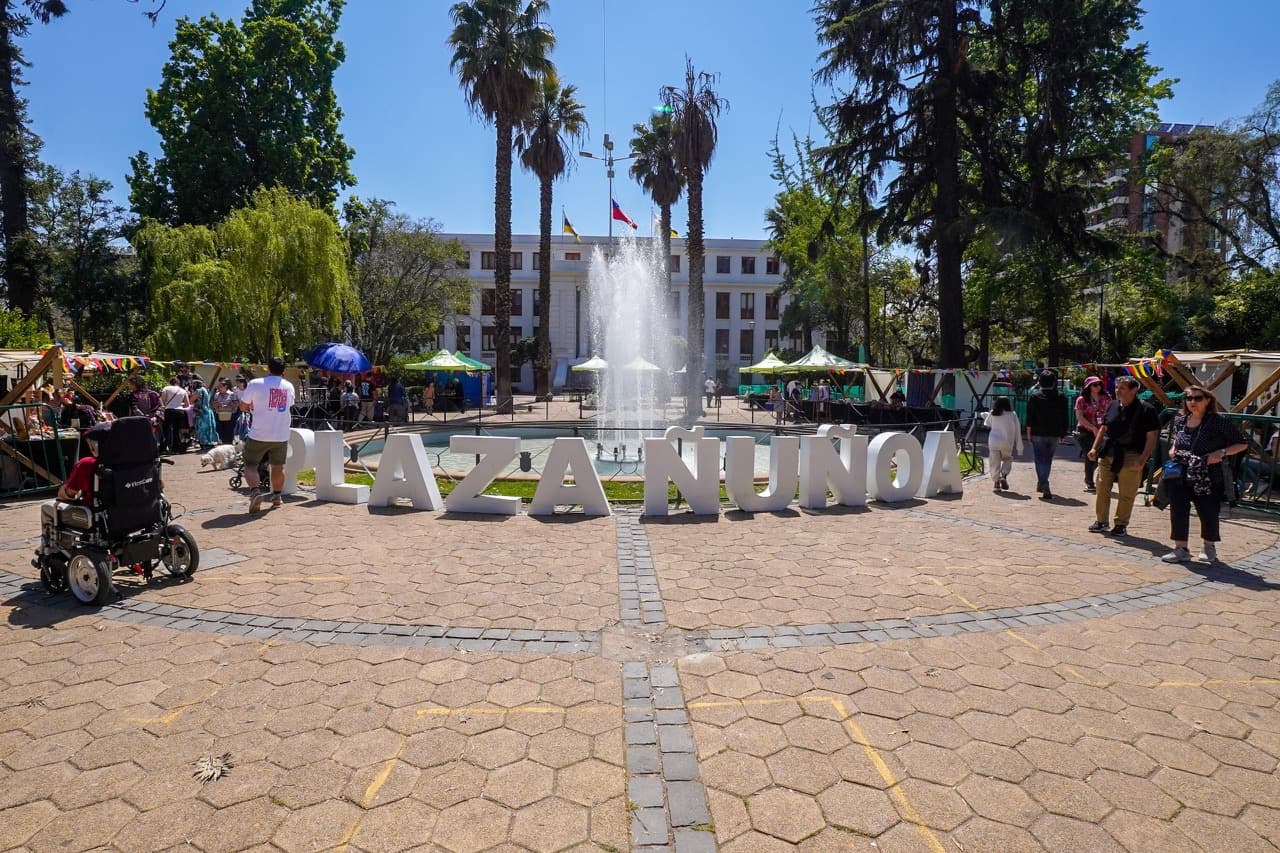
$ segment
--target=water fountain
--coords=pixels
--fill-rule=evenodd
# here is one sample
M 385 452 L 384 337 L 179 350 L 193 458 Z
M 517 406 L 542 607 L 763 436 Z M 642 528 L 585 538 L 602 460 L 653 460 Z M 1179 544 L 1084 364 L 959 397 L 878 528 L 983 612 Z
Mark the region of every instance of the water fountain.
M 599 245 L 593 249 L 588 278 L 591 339 L 598 355 L 604 358 L 610 367 L 597 375 L 597 400 L 596 421 L 604 458 L 622 462 L 636 460 L 643 435 L 656 435 L 668 424 L 664 406 L 671 388 L 670 372 L 674 367 L 673 336 L 660 243 L 623 237 L 609 255 Z

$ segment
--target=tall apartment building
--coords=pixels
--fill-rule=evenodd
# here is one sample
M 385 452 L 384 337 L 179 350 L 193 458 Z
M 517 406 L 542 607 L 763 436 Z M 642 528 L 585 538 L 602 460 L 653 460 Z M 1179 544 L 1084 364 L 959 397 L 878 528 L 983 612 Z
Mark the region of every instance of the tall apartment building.
M 1150 233 L 1158 235 L 1161 247 L 1171 255 L 1194 255 L 1204 250 L 1216 251 L 1218 247 L 1217 237 L 1211 230 L 1200 227 L 1195 218 L 1170 188 L 1145 179 L 1144 172 L 1146 163 L 1158 146 L 1175 145 L 1195 131 L 1213 129 L 1208 125 L 1160 123 L 1156 127 L 1132 134 L 1125 159 L 1102 180 L 1108 196 L 1089 210 L 1090 227 L 1094 229 L 1121 229 L 1130 234 Z
M 705 325 L 701 343 L 686 369 L 716 377 L 731 388 L 740 382 L 740 368 L 757 361 L 770 349 L 801 348 L 800 339 L 780 339 L 779 322 L 788 298 L 774 293 L 782 282 L 782 266 L 760 240 L 704 239 Z M 608 238 L 583 236 L 581 243 L 559 236 L 553 238 L 551 256 L 551 306 L 545 317 L 550 326 L 554 385 L 564 380 L 568 366 L 592 356 L 588 275 L 593 247 L 608 245 Z M 491 363 L 495 356 L 495 308 L 493 236 L 485 234 L 442 234 L 443 239 L 457 239 L 466 251 L 466 269 L 473 283 L 470 311 L 448 319 L 439 344 Z M 511 339 L 534 335 L 544 315 L 537 296 L 539 273 L 543 261 L 538 250 L 539 235 L 512 235 L 512 285 Z M 672 333 L 683 337 L 688 331 L 688 258 L 684 239 L 672 238 Z M 513 385 L 522 392 L 531 392 L 534 386 L 533 367 L 527 364 L 512 370 Z

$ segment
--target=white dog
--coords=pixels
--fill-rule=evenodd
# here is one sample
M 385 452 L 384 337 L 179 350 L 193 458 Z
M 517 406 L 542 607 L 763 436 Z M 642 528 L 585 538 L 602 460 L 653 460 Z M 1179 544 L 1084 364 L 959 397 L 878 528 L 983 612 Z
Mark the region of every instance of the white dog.
M 200 457 L 201 461 L 201 467 L 212 466 L 213 470 L 232 467 L 238 454 L 237 449 L 231 445 L 218 445 Z

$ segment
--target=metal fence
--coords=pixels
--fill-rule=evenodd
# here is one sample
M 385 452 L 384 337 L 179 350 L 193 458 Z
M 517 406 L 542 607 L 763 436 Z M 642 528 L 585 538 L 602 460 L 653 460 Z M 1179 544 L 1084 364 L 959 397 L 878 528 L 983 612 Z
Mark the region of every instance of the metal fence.
M 9 498 L 52 491 L 62 484 L 80 452 L 80 432 L 78 428 L 59 429 L 58 412 L 51 407 L 37 402 L 0 406 L 0 498 Z

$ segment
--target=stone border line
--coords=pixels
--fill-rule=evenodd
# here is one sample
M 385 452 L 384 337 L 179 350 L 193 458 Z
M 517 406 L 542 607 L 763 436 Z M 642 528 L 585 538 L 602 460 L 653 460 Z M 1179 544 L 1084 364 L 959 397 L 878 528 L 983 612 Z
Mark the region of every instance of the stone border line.
M 662 600 L 649 543 L 637 511 L 615 512 L 620 616 L 623 624 L 666 627 L 665 607 Z
M 395 645 L 476 652 L 522 652 L 544 654 L 600 653 L 600 632 L 552 631 L 499 628 L 459 627 L 394 623 L 369 623 L 297 618 L 282 618 L 166 604 L 140 599 L 126 598 L 95 610 L 78 605 L 70 596 L 48 597 L 36 580 L 0 571 L 0 593 L 10 604 L 33 605 L 65 613 L 94 615 L 139 625 L 248 637 L 256 639 L 356 645 Z
M 704 788 L 701 782 L 689 719 L 675 667 L 669 664 L 623 663 L 623 688 L 628 802 L 632 810 L 631 833 L 632 850 L 650 853 L 675 849 L 675 853 L 706 853 L 717 850 Z

